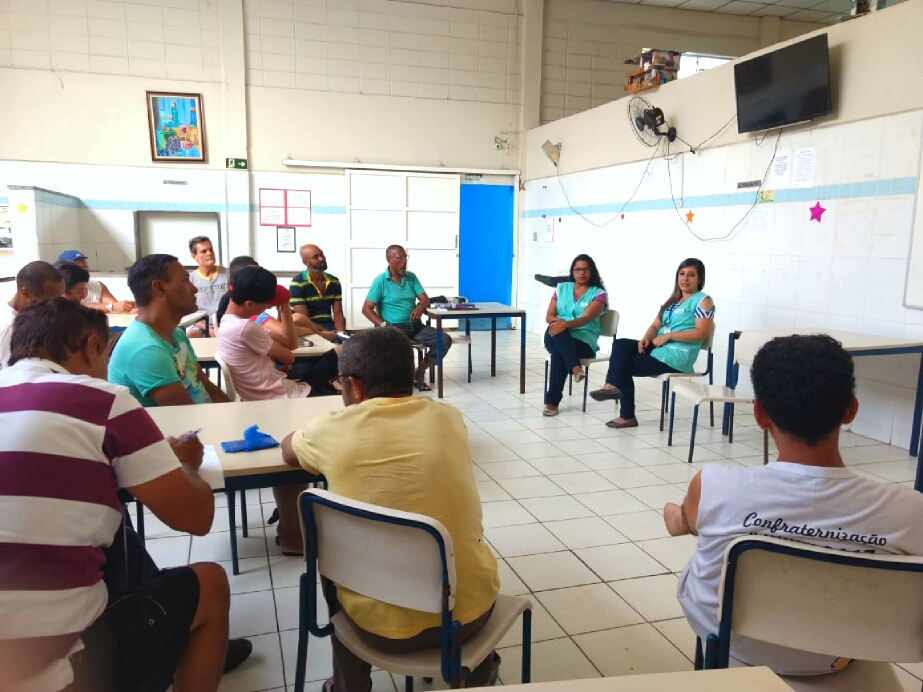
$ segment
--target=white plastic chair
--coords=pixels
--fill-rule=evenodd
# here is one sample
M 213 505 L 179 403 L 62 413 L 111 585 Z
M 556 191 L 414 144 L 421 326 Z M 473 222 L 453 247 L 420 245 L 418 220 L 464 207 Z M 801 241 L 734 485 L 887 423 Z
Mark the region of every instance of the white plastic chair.
M 220 356 L 216 352 L 215 359 L 221 374 L 221 381 L 222 389 L 228 397 L 230 401 L 237 401 L 238 397 L 234 385 L 230 369 Z
M 890 663 L 923 661 L 923 557 L 880 555 L 846 552 L 771 537 L 747 536 L 733 541 L 726 549 L 719 600 L 719 631 L 707 636 L 706 653 L 701 656 L 701 640 L 697 641 L 696 668 L 728 668 L 732 634 L 807 652 L 854 659 L 842 672 L 808 677 L 784 676 L 785 683 L 797 691 L 903 692 L 903 688 Z
M 529 683 L 531 660 L 531 602 L 524 598 L 499 595 L 488 621 L 478 633 L 463 643 L 459 641 L 461 623 L 452 619 L 456 590 L 456 574 L 451 536 L 441 523 L 427 516 L 389 509 L 348 499 L 324 490 L 308 489 L 299 496 L 299 511 L 305 543 L 306 571 L 300 578 L 300 624 L 294 690 L 303 692 L 309 633 L 317 637 L 329 636 L 335 629 L 337 639 L 359 658 L 379 668 L 406 677 L 407 690 L 412 690 L 412 677 L 441 677 L 456 688 L 466 673 L 475 669 L 496 647 L 521 613 L 523 617 L 522 682 Z M 428 613 L 441 614 L 441 648 L 402 654 L 382 652 L 365 642 L 342 611 L 322 627 L 317 622 L 317 572 L 337 585 L 381 602 Z
M 735 404 L 754 404 L 754 397 L 739 395 L 736 390 L 740 365 L 749 366 L 762 343 L 743 334 L 739 339 L 733 367 L 733 379 L 730 385 L 699 384 L 684 380 L 673 384 L 670 404 L 668 438 L 668 447 L 672 445 L 676 399 L 677 395 L 693 402 L 694 406 L 689 447 L 688 463 L 692 463 L 699 409 L 702 403 L 724 402 L 730 405 L 728 432 L 728 442 L 733 443 L 733 425 Z M 764 464 L 768 462 L 768 431 L 764 431 Z
M 600 336 L 611 336 L 613 342 L 616 337 L 619 320 L 619 312 L 611 309 L 600 315 Z M 586 412 L 589 380 L 589 369 L 591 364 L 604 362 L 608 363 L 611 353 L 603 352 L 598 352 L 595 357 L 591 358 L 580 359 L 581 366 L 586 370 L 584 382 L 584 387 L 582 411 Z M 548 380 L 551 356 L 547 353 L 545 364 L 545 382 L 543 391 L 548 392 Z M 573 380 L 573 374 L 568 374 L 568 394 L 572 396 Z
M 702 344 L 701 349 L 707 352 L 706 368 L 703 372 L 681 373 L 666 373 L 655 377 L 662 383 L 661 400 L 660 431 L 664 431 L 665 414 L 668 408 L 669 396 L 672 380 L 679 379 L 693 379 L 707 377 L 710 385 L 714 384 L 713 373 L 713 350 L 714 325 L 708 338 Z M 710 402 L 710 425 L 714 428 L 714 402 Z

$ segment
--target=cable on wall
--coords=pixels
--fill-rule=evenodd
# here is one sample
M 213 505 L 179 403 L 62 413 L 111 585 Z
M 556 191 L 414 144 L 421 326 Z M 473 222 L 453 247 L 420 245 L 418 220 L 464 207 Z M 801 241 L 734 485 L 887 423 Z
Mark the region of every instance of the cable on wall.
M 729 239 L 748 217 L 759 201 L 760 195 L 774 161 L 778 148 L 781 136 L 783 130 L 779 129 L 771 157 L 760 183 L 754 194 L 754 200 L 738 222 L 723 236 L 707 238 L 702 237 L 695 233 L 688 222 L 684 219 L 677 204 L 673 189 L 670 160 L 667 160 L 667 168 L 671 199 L 678 218 L 687 230 L 697 239 L 703 242 L 717 242 Z M 667 148 L 666 155 L 669 156 L 669 142 Z
M 661 148 L 661 142 L 654 147 L 654 151 L 647 163 L 644 170 L 641 175 L 635 188 L 631 195 L 615 215 L 604 223 L 600 224 L 593 221 L 575 208 L 571 203 L 568 195 L 564 187 L 559 168 L 557 163 L 555 163 L 556 175 L 558 182 L 568 207 L 572 211 L 578 216 L 595 227 L 600 228 L 607 226 L 614 221 L 620 218 L 622 213 L 633 200 L 645 178 L 652 162 Z

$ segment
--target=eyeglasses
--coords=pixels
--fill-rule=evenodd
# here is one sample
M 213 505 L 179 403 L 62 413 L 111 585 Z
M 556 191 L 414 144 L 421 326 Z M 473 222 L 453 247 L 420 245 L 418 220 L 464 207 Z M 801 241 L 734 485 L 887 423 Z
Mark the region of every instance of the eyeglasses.
M 408 260 L 410 256 L 408 252 L 407 254 L 401 256 L 393 255 L 390 258 L 398 261 L 403 261 Z
M 591 268 L 584 268 L 576 267 L 571 271 L 576 272 L 591 272 Z
M 332 387 L 338 391 L 343 391 L 345 384 L 345 379 L 350 377 L 362 381 L 357 376 L 346 374 L 342 374 L 330 379 L 329 383 Z

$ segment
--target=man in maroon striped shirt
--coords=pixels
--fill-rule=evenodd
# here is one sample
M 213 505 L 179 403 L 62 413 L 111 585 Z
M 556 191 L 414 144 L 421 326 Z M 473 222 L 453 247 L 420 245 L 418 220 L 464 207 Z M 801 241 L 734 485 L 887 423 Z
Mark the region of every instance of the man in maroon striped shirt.
M 15 318 L 9 367 L 0 371 L 0 555 L 0 690 L 15 692 L 119 692 L 123 690 L 162 692 L 172 684 L 176 692 L 212 692 L 217 690 L 226 656 L 230 596 L 226 572 L 214 563 L 200 563 L 161 572 L 135 591 L 109 596 L 102 575 L 104 551 L 111 543 L 123 516 L 116 492 L 124 487 L 171 528 L 202 536 L 210 530 L 214 512 L 213 493 L 197 473 L 202 453 L 201 442 L 168 440 L 125 388 L 106 382 L 108 328 L 105 314 L 61 298 L 30 304 Z

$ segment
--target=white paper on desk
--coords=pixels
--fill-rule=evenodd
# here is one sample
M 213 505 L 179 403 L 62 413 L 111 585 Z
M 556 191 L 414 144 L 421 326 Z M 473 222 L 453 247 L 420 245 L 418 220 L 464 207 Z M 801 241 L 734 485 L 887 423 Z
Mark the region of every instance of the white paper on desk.
M 213 490 L 222 490 L 225 486 L 223 473 L 219 458 L 214 445 L 205 445 L 203 452 L 203 461 L 198 471 L 201 478 L 206 481 Z

